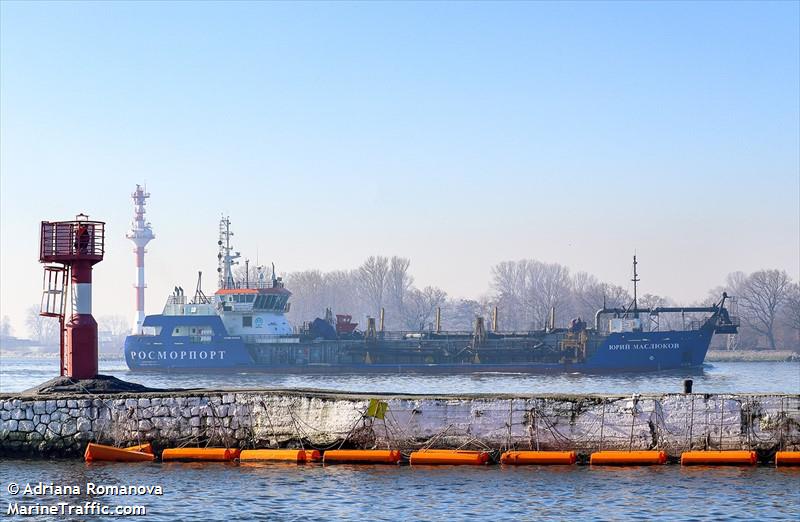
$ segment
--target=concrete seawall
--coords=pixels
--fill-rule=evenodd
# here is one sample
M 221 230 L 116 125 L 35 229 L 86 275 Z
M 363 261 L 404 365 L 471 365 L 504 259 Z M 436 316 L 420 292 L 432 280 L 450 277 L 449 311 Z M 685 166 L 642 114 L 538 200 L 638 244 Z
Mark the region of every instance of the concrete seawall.
M 800 395 L 676 394 L 617 396 L 542 395 L 538 396 L 477 395 L 441 396 L 337 393 L 312 390 L 191 390 L 175 392 L 29 397 L 18 395 L 0 396 L 0 454 L 7 456 L 79 456 L 89 441 L 121 446 L 150 441 L 158 448 L 205 445 L 247 448 L 284 446 L 345 447 L 389 447 L 410 450 L 428 444 L 437 447 L 548 449 L 573 449 L 585 454 L 598 449 L 663 449 L 673 458 L 688 449 L 757 449 L 763 457 L 779 449 L 800 450 Z M 387 402 L 387 412 L 383 420 L 364 416 L 372 398 Z

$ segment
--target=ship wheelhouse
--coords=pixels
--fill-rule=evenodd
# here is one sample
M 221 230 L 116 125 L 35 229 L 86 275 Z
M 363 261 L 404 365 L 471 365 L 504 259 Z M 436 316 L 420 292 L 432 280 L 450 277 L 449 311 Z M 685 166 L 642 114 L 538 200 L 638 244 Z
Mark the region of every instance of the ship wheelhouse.
M 280 314 L 288 313 L 290 306 L 289 299 L 292 293 L 282 287 L 246 288 L 230 288 L 218 290 L 215 295 L 216 304 L 219 311 L 224 312 L 268 312 Z
M 238 282 L 216 291 L 214 298 L 216 308 L 224 323 L 229 335 L 241 335 L 249 342 L 265 341 L 274 336 L 285 336 L 293 334 L 293 329 L 284 316 L 290 309 L 289 299 L 292 293 L 284 288 L 282 281 L 278 277 L 268 281 L 261 280 L 254 283 L 248 282 Z

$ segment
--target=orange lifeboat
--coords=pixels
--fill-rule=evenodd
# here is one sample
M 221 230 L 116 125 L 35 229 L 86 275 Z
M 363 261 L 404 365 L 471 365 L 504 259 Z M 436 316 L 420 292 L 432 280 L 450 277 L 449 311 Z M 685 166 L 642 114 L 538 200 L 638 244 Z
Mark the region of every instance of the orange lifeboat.
M 401 453 L 397 450 L 328 450 L 323 453 L 323 463 L 376 463 L 397 464 L 401 459 Z
M 775 460 L 776 466 L 800 466 L 800 451 L 780 451 L 776 453 Z
M 681 465 L 755 465 L 757 462 L 757 457 L 755 451 L 741 451 L 736 450 L 732 451 L 688 451 L 681 454 Z
M 240 457 L 240 449 L 216 448 L 173 448 L 162 451 L 161 461 L 173 461 L 177 460 L 188 461 L 230 461 Z
M 277 461 L 302 463 L 306 462 L 319 461 L 321 457 L 319 450 L 285 449 L 255 449 L 253 450 L 242 450 L 239 456 L 240 461 Z
M 572 451 L 506 451 L 501 456 L 500 461 L 503 464 L 516 465 L 570 465 L 576 463 L 576 452 Z
M 662 451 L 598 451 L 590 455 L 590 464 L 595 465 L 658 465 L 665 464 L 667 459 L 666 452 Z
M 153 454 L 121 448 L 93 443 L 88 443 L 84 456 L 86 462 L 106 461 L 117 462 L 152 462 L 155 458 Z
M 151 443 L 142 444 L 131 446 L 124 448 L 127 451 L 137 451 L 145 453 L 154 454 L 153 449 Z
M 481 451 L 451 450 L 443 449 L 430 449 L 412 452 L 410 458 L 411 465 L 482 465 L 489 462 L 489 454 Z

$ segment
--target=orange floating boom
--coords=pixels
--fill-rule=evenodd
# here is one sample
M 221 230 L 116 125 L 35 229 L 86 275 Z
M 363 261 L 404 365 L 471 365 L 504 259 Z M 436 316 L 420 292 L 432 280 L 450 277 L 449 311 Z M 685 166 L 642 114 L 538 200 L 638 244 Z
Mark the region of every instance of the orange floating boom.
M 503 464 L 516 465 L 570 465 L 576 463 L 576 452 L 572 451 L 506 451 L 501 456 L 500 461 Z
M 162 461 L 180 460 L 193 461 L 230 461 L 240 457 L 240 449 L 212 448 L 172 448 L 163 450 L 161 457 Z
M 253 450 L 242 450 L 239 456 L 240 461 L 284 461 L 302 463 L 310 461 L 318 461 L 320 458 L 320 452 L 316 450 L 288 449 L 257 449 Z
M 800 451 L 780 451 L 776 452 L 775 459 L 776 466 L 800 466 Z
M 323 463 L 380 463 L 397 464 L 401 459 L 401 453 L 397 450 L 328 450 L 323 453 Z
M 123 448 L 119 448 L 111 446 L 89 443 L 87 446 L 84 456 L 86 462 L 104 461 L 121 462 L 152 462 L 155 458 L 153 454 L 138 451 L 134 451 Z
M 142 444 L 131 446 L 124 448 L 127 451 L 137 451 L 145 453 L 154 454 L 153 449 L 151 443 Z
M 688 451 L 681 454 L 681 465 L 755 465 L 757 461 L 756 451 L 744 451 L 734 450 L 732 451 Z
M 447 450 L 441 449 L 434 449 L 432 450 L 423 450 L 412 452 L 410 458 L 411 465 L 482 465 L 489 462 L 489 453 L 478 451 Z
M 313 450 L 305 450 L 306 462 L 321 462 L 323 459 L 323 453 L 320 451 L 315 449 Z
M 598 451 L 590 455 L 590 464 L 595 465 L 616 465 L 620 466 L 629 465 L 660 465 L 666 463 L 667 457 L 665 451 Z

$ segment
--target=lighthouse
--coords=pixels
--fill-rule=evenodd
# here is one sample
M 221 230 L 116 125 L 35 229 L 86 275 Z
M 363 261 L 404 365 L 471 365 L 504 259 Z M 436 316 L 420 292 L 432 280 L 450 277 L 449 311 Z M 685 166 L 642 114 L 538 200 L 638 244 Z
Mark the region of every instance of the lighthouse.
M 130 230 L 125 236 L 135 244 L 134 250 L 136 257 L 136 314 L 134 332 L 136 334 L 142 334 L 142 327 L 145 315 L 144 308 L 144 292 L 145 288 L 144 269 L 144 262 L 145 246 L 155 237 L 152 231 L 150 223 L 145 221 L 144 217 L 146 200 L 151 196 L 142 186 L 137 184 L 136 189 L 132 194 L 132 198 L 134 203 L 134 219 Z
M 104 259 L 104 222 L 89 220 L 87 215 L 79 213 L 73 221 L 42 222 L 40 237 L 40 263 L 53 263 L 45 268 L 45 290 L 42 303 L 43 307 L 41 315 L 59 317 L 61 327 L 61 374 L 74 379 L 89 379 L 97 377 L 98 365 L 97 324 L 92 315 L 92 267 Z M 67 285 L 71 286 L 72 309 L 67 317 L 65 294 Z

